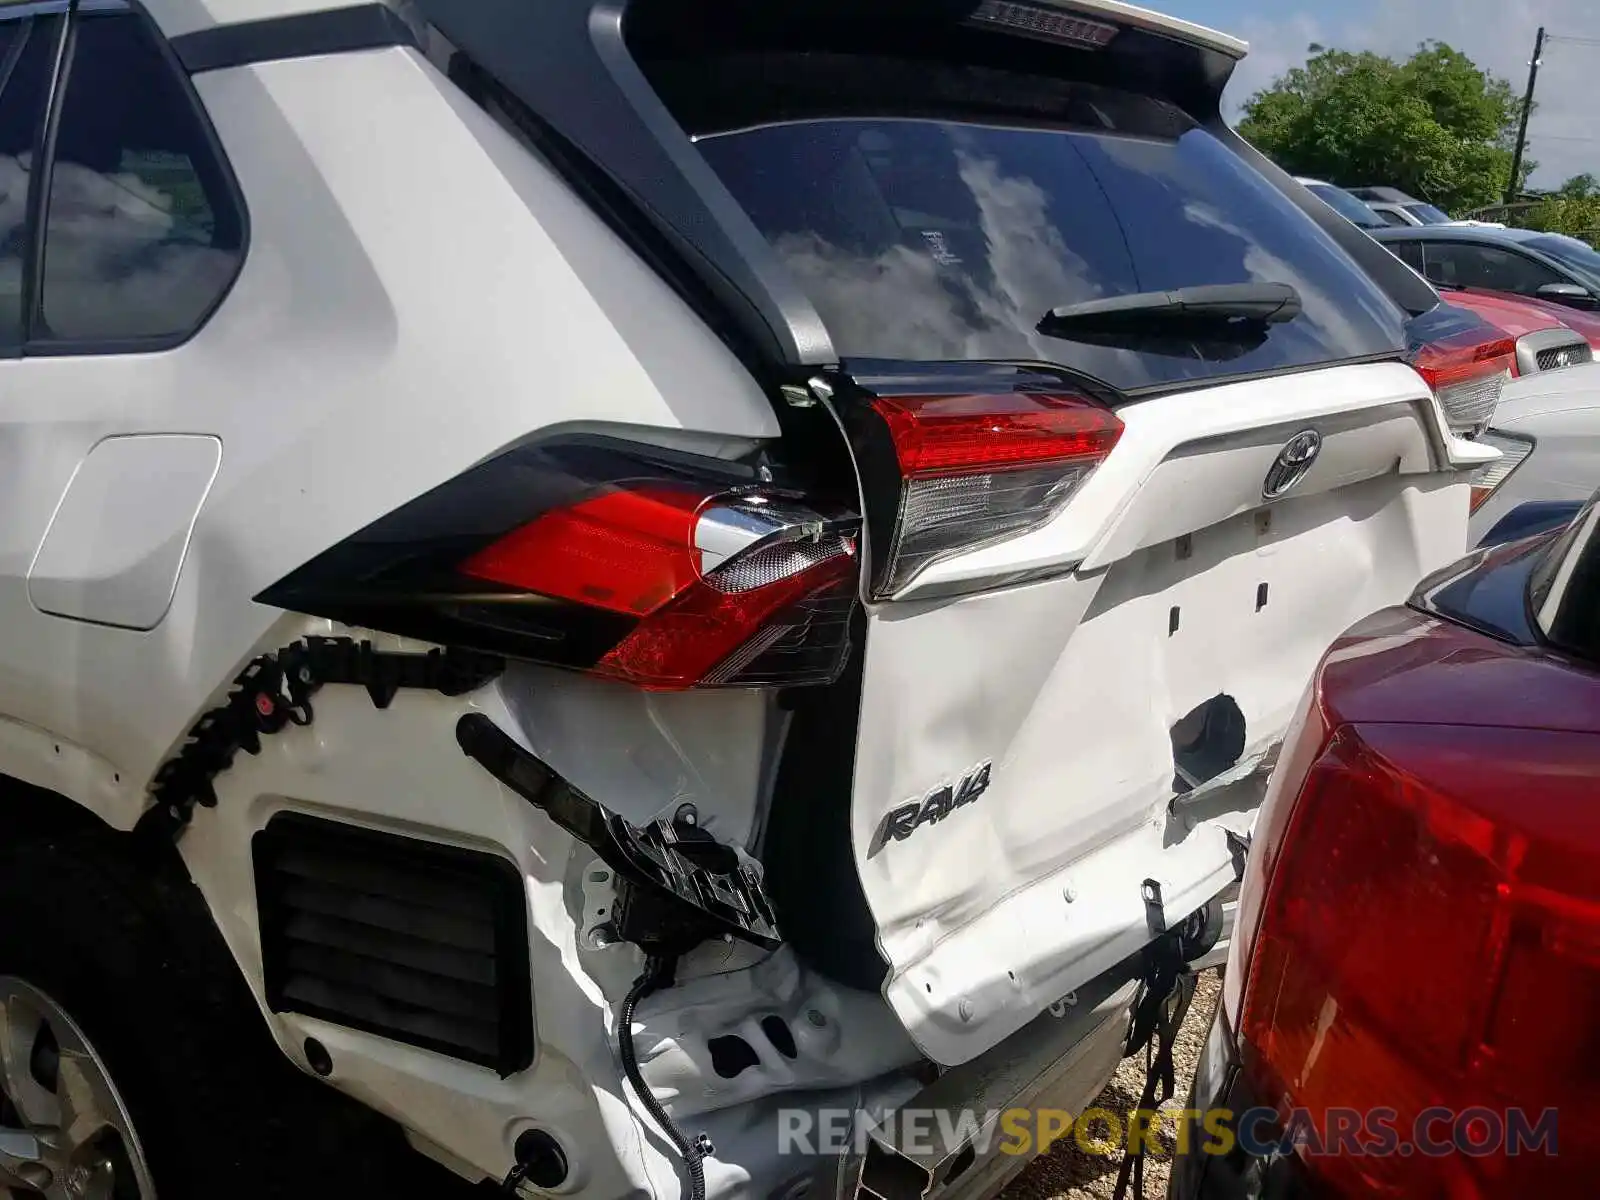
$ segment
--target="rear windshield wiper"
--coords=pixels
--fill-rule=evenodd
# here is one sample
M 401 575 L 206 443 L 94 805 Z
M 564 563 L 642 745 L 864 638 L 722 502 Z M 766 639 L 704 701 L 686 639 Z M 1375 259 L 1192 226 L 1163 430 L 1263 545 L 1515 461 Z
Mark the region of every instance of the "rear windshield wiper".
M 1192 332 L 1208 340 L 1229 340 L 1233 334 L 1240 340 L 1260 342 L 1265 326 L 1291 321 L 1303 311 L 1300 295 L 1294 287 L 1286 283 L 1262 282 L 1194 287 L 1110 297 L 1054 308 L 1039 321 L 1037 331 L 1043 335 L 1075 340 L 1097 341 L 1105 337 L 1132 337 Z

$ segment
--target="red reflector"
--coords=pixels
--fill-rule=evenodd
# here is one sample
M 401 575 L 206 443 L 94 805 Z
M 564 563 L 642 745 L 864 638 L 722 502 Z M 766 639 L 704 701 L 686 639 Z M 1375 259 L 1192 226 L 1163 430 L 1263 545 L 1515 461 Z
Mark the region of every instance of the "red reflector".
M 1070 394 L 1006 393 L 995 395 L 976 394 L 878 397 L 871 403 L 889 427 L 903 478 L 912 479 L 1002 470 L 1105 457 L 1115 445 L 1124 427 L 1113 413 L 1091 400 Z
M 708 498 L 704 491 L 656 486 L 608 492 L 570 507 L 550 511 L 468 558 L 459 568 L 465 575 L 614 612 L 643 616 L 661 607 L 698 579 L 698 557 L 694 550 L 695 515 Z
M 1381 1114 L 1402 1145 L 1424 1135 L 1439 1152 L 1380 1152 L 1383 1131 L 1365 1127 L 1356 1139 L 1365 1152 L 1299 1150 L 1322 1195 L 1426 1198 L 1505 1197 L 1586 1192 L 1596 1164 L 1583 1133 L 1600 1115 L 1591 1066 L 1600 1060 L 1600 812 L 1594 804 L 1600 742 L 1593 734 L 1416 725 L 1341 725 L 1328 736 L 1313 720 L 1304 726 L 1313 750 L 1295 746 L 1290 782 L 1303 778 L 1289 816 L 1275 812 L 1251 852 L 1267 854 L 1266 866 L 1248 871 L 1240 911 L 1259 907 L 1239 1022 L 1242 1058 L 1256 1094 L 1284 1114 L 1303 1109 L 1317 1130 L 1335 1127 L 1334 1110 Z M 1515 1120 L 1534 1128 L 1554 1108 L 1568 1141 L 1559 1156 L 1515 1144 Z

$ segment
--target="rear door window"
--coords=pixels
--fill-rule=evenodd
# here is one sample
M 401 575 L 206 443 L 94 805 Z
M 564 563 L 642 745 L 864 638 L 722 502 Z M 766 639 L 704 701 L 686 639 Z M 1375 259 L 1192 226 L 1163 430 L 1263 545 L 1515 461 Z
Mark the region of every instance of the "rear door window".
M 1522 254 L 1492 246 L 1446 242 L 1428 242 L 1425 248 L 1428 277 L 1436 282 L 1535 296 L 1540 286 L 1563 281 L 1562 276 L 1553 269 Z
M 992 72 L 985 83 L 983 119 L 892 115 L 819 116 L 701 135 L 700 151 L 815 303 L 841 356 L 928 360 L 991 359 L 1054 360 L 1126 391 L 1308 367 L 1393 353 L 1403 342 L 1400 311 L 1309 218 L 1215 138 L 1168 104 L 1126 93 Z M 1040 335 L 1035 325 L 1053 307 L 1130 293 L 1254 281 L 1285 282 L 1299 289 L 1303 315 L 1225 349 L 1142 345 L 1137 339 L 1098 345 Z M 994 119 L 1008 87 L 1048 98 L 1049 118 Z
M 1424 256 L 1421 244 L 1417 242 L 1385 242 L 1389 249 L 1420 274 L 1426 275 Z

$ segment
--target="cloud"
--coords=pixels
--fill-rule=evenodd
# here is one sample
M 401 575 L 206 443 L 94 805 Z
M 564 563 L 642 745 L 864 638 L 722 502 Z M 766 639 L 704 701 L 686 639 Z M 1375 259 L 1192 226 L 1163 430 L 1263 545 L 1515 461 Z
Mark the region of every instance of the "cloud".
M 1522 90 L 1536 30 L 1542 23 L 1551 34 L 1600 38 L 1600 17 L 1591 0 L 1398 0 L 1386 4 L 1372 1 L 1337 15 L 1316 15 L 1303 11 L 1247 18 L 1229 30 L 1251 42 L 1251 54 L 1238 68 L 1227 95 L 1228 112 L 1235 116 L 1248 96 L 1303 60 L 1312 42 L 1334 47 L 1405 56 L 1428 37 L 1447 42 Z M 1600 47 L 1556 40 L 1546 47 L 1536 95 L 1538 106 L 1530 126 L 1530 156 L 1540 164 L 1534 183 L 1550 187 L 1583 170 L 1600 174 L 1600 121 L 1595 120 L 1591 77 L 1600 70 Z

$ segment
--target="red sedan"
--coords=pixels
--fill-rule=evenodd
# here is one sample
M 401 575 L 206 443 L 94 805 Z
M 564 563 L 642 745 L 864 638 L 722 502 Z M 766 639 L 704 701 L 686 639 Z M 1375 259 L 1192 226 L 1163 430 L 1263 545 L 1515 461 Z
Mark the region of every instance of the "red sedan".
M 1517 352 L 1514 374 L 1523 375 L 1592 361 L 1596 349 L 1600 347 L 1600 315 L 1581 312 L 1572 308 L 1532 298 L 1476 289 L 1439 287 L 1441 297 L 1450 305 L 1469 309 L 1516 340 Z
M 1408 606 L 1384 611 L 1353 627 L 1325 656 L 1287 741 L 1258 820 L 1243 881 L 1223 1000 L 1195 1078 L 1196 1129 L 1173 1175 L 1174 1200 L 1319 1196 L 1455 1200 L 1592 1194 L 1600 1161 L 1600 1093 L 1593 1083 L 1600 1050 L 1600 510 L 1598 499 L 1564 530 L 1479 553 L 1424 582 Z

